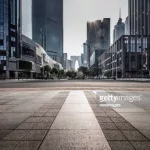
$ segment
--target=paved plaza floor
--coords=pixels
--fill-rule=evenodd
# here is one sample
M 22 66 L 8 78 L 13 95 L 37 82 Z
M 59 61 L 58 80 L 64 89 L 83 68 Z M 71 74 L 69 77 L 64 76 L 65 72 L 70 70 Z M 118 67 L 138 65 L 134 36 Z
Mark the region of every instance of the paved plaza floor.
M 113 90 L 61 90 L 52 90 L 54 91 L 46 90 L 12 90 L 0 91 L 0 150 L 112 150 L 150 150 L 150 101 L 149 99 L 150 95 L 149 91 L 133 91 L 121 90 L 117 91 Z M 127 97 L 132 99 L 127 99 L 112 101 L 107 98 L 112 96 L 117 97 L 122 96 L 123 98 Z M 138 99 L 134 100 L 134 95 Z

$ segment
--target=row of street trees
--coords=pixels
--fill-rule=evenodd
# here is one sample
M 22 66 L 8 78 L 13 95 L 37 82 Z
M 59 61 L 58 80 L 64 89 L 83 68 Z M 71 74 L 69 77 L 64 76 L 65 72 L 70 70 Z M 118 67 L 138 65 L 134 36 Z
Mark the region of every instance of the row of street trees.
M 42 72 L 44 79 L 45 77 L 48 78 L 56 77 L 60 78 L 64 77 L 65 72 L 63 71 L 65 70 L 60 70 L 56 68 L 52 68 L 52 70 L 50 66 L 47 65 L 41 68 L 41 74 Z
M 53 77 L 60 78 L 66 78 L 68 77 L 72 79 L 79 78 L 84 78 L 88 76 L 90 77 L 91 76 L 97 76 L 96 72 L 98 71 L 96 70 L 91 70 L 86 67 L 80 66 L 82 67 L 78 68 L 78 71 L 69 71 L 65 72 L 64 70 L 60 70 L 56 68 L 52 68 L 51 70 L 50 66 L 46 65 L 48 66 L 43 66 L 45 67 L 41 68 L 41 73 L 45 76 L 43 77 L 50 78 L 55 78 Z M 100 71 L 99 69 L 99 73 L 101 73 Z

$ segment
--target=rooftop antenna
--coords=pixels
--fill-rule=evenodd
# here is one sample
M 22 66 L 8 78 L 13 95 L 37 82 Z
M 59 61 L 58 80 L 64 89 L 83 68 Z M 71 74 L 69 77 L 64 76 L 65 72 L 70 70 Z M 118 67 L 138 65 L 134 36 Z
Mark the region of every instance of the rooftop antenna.
M 121 7 L 119 10 L 119 18 L 121 18 Z

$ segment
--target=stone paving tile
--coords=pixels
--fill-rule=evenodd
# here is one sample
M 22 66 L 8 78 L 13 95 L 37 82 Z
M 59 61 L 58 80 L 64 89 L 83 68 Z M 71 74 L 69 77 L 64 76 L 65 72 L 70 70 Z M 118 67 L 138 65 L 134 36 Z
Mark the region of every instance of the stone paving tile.
M 148 141 L 149 142 L 145 141 L 131 141 L 132 145 L 134 146 L 136 150 L 150 150 L 150 142 Z
M 24 121 L 30 123 L 38 122 L 40 122 L 38 121 L 42 118 L 40 117 L 30 117 Z
M 0 140 L 4 139 L 4 137 L 5 137 L 13 130 L 0 130 Z
M 0 141 L 0 150 L 11 150 L 15 148 L 15 146 L 20 142 L 18 141 Z
M 137 130 L 129 123 L 115 123 L 117 127 L 121 130 Z
M 0 116 L 0 129 L 4 130 L 5 129 L 9 129 L 7 130 L 12 129 L 13 129 L 17 128 L 20 123 L 21 123 L 32 114 L 30 113 L 1 113 Z
M 105 113 L 94 113 L 96 117 L 107 117 L 107 114 Z
M 93 112 L 96 113 L 106 113 L 101 109 L 93 109 Z
M 109 141 L 109 144 L 111 148 L 111 150 L 134 150 L 134 147 L 127 141 Z
M 139 131 L 122 131 L 122 132 L 129 141 L 147 141 L 148 139 L 143 136 Z
M 31 116 L 37 117 L 41 117 L 45 115 L 47 111 L 45 112 L 36 112 Z
M 52 125 L 51 129 L 100 129 L 100 127 L 93 113 L 59 113 L 54 122 Z
M 46 130 L 50 129 L 50 128 L 52 124 L 52 122 L 46 123 L 42 123 L 41 122 L 37 123 L 33 128 L 34 129 L 38 130 L 36 129 L 41 130 Z
M 38 150 L 39 145 L 40 147 L 41 141 L 21 141 L 15 148 L 14 150 Z
M 37 123 L 33 122 L 35 123 L 30 123 L 26 122 L 28 123 L 25 122 L 23 123 L 16 128 L 17 129 L 27 129 L 28 130 L 33 128 L 33 126 Z
M 118 122 L 119 123 L 129 123 L 122 117 L 111 117 L 111 120 L 116 123 Z
M 45 116 L 46 116 L 49 117 L 47 116 L 52 117 L 56 117 L 58 113 L 56 112 L 49 112 L 44 115 Z
M 118 129 L 114 123 L 100 123 L 100 128 L 101 126 L 102 130 L 117 130 Z
M 60 112 L 62 113 L 63 112 L 67 112 L 72 113 L 70 112 L 74 113 L 79 112 L 80 113 L 84 112 L 82 113 L 87 112 L 92 113 L 92 110 L 89 104 L 64 104 L 61 109 Z
M 45 139 L 40 148 L 40 150 L 53 150 L 57 149 L 68 150 L 93 150 L 91 149 L 95 150 L 97 149 L 98 150 L 102 149 L 106 150 L 110 150 L 110 148 L 101 130 L 50 130 L 47 135 Z
M 110 117 L 120 118 L 121 117 L 118 113 L 114 112 L 116 113 L 112 113 L 108 112 L 110 113 L 106 112 L 106 114 Z
M 57 113 L 61 110 L 59 109 L 51 109 L 46 113 L 53 112 L 57 112 Z
M 14 130 L 3 139 L 6 140 L 13 141 L 22 140 L 24 136 L 28 133 L 28 130 Z
M 108 141 L 126 141 L 127 140 L 123 134 L 118 130 L 103 130 L 105 136 Z
M 41 117 L 41 120 L 40 118 L 39 122 L 44 123 L 52 122 L 51 123 L 55 120 L 55 117 Z
M 50 108 L 46 109 L 43 109 L 42 108 L 38 109 L 35 113 L 44 113 L 45 112 L 46 113 L 49 109 Z
M 103 109 L 103 111 L 105 111 L 107 113 L 117 113 L 111 108 L 109 109 Z
M 27 140 L 28 142 L 28 140 L 35 141 L 42 141 L 48 131 L 49 130 L 30 130 L 30 132 L 28 132 L 28 133 L 23 139 L 23 140 Z
M 109 123 L 113 121 L 108 117 L 96 117 L 98 121 L 98 122 L 102 123 L 109 122 Z

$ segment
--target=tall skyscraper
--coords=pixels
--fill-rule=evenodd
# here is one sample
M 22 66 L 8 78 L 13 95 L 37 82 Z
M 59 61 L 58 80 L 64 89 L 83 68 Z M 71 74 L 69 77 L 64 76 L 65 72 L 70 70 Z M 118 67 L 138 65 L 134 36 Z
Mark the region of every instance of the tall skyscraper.
M 108 49 L 110 45 L 110 18 L 104 18 L 103 21 L 99 20 L 92 22 L 88 22 L 87 25 L 87 44 L 94 48 L 90 54 L 91 55 L 93 53 L 94 49 L 105 50 L 103 49 Z
M 129 35 L 130 34 L 129 23 L 129 17 L 127 15 L 125 22 L 125 35 Z
M 83 45 L 83 53 L 84 55 L 83 64 L 85 67 L 89 67 L 89 47 L 85 42 Z
M 129 8 L 129 20 L 130 34 L 133 35 L 150 35 L 150 0 L 128 0 Z
M 32 36 L 33 40 L 40 44 L 46 51 L 48 54 L 50 56 L 55 60 L 62 63 L 63 49 L 63 0 L 32 0 Z
M 12 58 L 20 58 L 21 52 L 21 43 L 20 45 L 21 39 L 21 33 L 22 29 L 21 22 L 21 0 L 0 0 L 0 62 L 1 70 L 6 70 L 7 66 L 7 59 Z
M 117 41 L 121 36 L 125 34 L 125 24 L 126 23 L 122 22 L 121 14 L 121 10 L 120 9 L 119 19 L 117 23 L 114 28 L 113 35 L 113 42 Z

